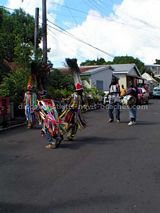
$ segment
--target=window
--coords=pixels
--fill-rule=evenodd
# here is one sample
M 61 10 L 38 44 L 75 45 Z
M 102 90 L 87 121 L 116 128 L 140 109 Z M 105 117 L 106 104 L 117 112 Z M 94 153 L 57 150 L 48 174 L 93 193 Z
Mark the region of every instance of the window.
M 103 90 L 103 81 L 101 80 L 97 80 L 96 83 L 96 88 L 100 90 Z

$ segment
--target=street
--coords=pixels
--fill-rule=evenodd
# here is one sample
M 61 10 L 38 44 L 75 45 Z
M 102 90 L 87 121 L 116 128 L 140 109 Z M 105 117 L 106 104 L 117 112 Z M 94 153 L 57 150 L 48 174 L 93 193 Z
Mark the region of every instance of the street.
M 50 150 L 45 148 L 46 139 L 41 136 L 39 129 L 35 129 L 29 130 L 25 127 L 21 127 L 0 133 L 0 213 L 102 213 L 160 213 L 160 99 L 150 101 L 149 105 L 141 106 L 137 114 L 137 124 L 134 126 L 128 126 L 128 111 L 124 108 L 121 113 L 121 123 L 107 123 L 108 117 L 106 108 L 88 112 L 85 115 L 87 122 L 87 128 L 79 130 L 75 141 L 64 141 L 59 148 Z

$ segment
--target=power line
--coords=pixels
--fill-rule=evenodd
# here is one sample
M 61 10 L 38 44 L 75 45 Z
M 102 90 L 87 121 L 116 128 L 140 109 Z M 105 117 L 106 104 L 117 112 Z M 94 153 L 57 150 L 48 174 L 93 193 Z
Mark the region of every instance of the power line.
M 100 10 L 104 10 L 104 4 L 102 8 L 102 4 L 100 8 L 100 5 L 94 0 L 90 1 L 92 0 L 88 0 L 89 3 L 94 6 L 95 9 L 99 11 Z
M 78 41 L 88 46 L 101 52 L 109 56 L 110 57 L 114 58 L 115 56 L 97 47 L 85 41 L 84 41 L 81 39 L 77 37 L 61 27 L 55 24 L 48 20 L 49 24 L 50 23 L 56 27 L 58 28 L 54 28 L 53 26 L 54 29 L 59 31 L 60 32 L 65 34 Z
M 88 15 L 88 12 L 83 11 L 76 8 L 70 7 L 71 6 L 62 5 L 58 3 L 54 2 L 54 4 L 55 4 L 68 9 L 71 10 L 73 10 L 75 12 L 82 13 L 80 14 Z M 100 17 L 98 15 L 94 14 L 90 14 L 90 16 L 96 17 Z
M 68 6 L 68 11 L 76 25 L 78 25 L 78 24 L 75 18 L 72 13 L 72 11 Z
M 0 6 L 0 8 L 10 10 L 15 11 L 15 9 L 4 6 Z

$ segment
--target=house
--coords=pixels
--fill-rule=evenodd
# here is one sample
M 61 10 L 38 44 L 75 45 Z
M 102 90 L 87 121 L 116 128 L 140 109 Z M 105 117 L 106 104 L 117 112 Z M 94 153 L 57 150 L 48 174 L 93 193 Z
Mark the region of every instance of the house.
M 119 80 L 119 84 L 121 85 L 123 84 L 125 88 L 127 88 L 130 81 L 132 81 L 134 85 L 135 84 L 139 84 L 139 83 L 143 84 L 144 82 L 144 80 L 141 75 L 139 70 L 135 64 L 114 64 L 112 65 L 102 65 L 95 68 L 93 68 L 83 72 L 81 75 L 82 76 L 88 76 L 90 81 L 90 85 L 94 86 L 99 89 L 107 90 L 108 91 L 112 76 L 112 75 L 116 76 Z M 80 67 L 80 71 L 82 69 L 84 68 Z
M 142 74 L 142 76 L 145 80 L 145 82 L 144 82 L 148 89 L 150 93 L 151 94 L 152 94 L 153 90 L 154 87 L 158 85 L 158 84 L 157 80 L 153 78 L 150 74 L 145 72 L 145 73 Z
M 153 78 L 150 74 L 145 72 L 145 73 L 142 74 L 142 76 L 146 81 L 156 85 L 158 84 L 157 80 Z
M 129 83 L 129 81 L 131 81 L 135 84 L 140 83 L 144 83 L 144 80 L 141 75 L 139 70 L 135 64 L 113 64 L 111 65 L 104 65 L 84 66 L 80 66 L 79 68 L 81 72 L 81 75 L 82 79 L 87 78 L 89 82 L 87 84 L 87 81 L 84 81 L 85 86 L 90 87 L 95 87 L 103 91 L 107 91 L 109 90 L 109 86 L 113 75 L 119 79 L 119 83 L 121 87 L 122 83 L 126 89 L 127 88 Z M 61 72 L 66 73 L 66 74 L 70 72 L 69 69 L 69 68 L 64 67 L 66 68 L 60 69 Z
M 115 76 L 119 78 L 119 83 L 121 85 L 119 86 L 124 85 L 125 88 L 127 88 L 130 81 L 132 81 L 133 84 L 144 83 L 144 80 L 141 75 L 139 70 L 135 64 L 115 64 L 111 65 L 111 66 L 113 70 L 113 73 Z
M 95 87 L 100 90 L 103 91 L 108 91 L 109 89 L 109 85 L 110 85 L 113 73 L 113 68 L 110 66 L 108 66 L 104 65 L 106 66 L 101 66 L 91 69 L 88 70 L 82 73 L 81 74 L 81 78 L 84 79 L 86 77 L 88 80 L 89 84 L 91 87 Z M 82 68 L 83 67 L 80 67 L 80 71 Z
M 155 77 L 159 78 L 160 80 L 160 65 L 158 64 L 154 64 L 152 65 L 146 65 L 145 68 L 153 73 Z

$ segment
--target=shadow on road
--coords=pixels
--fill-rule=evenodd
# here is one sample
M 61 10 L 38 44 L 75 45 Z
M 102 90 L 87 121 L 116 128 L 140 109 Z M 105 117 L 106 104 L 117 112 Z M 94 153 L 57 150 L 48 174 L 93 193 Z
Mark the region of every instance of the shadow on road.
M 124 195 L 118 195 L 113 194 L 109 195 L 93 196 L 86 195 L 85 197 L 81 198 L 67 200 L 65 201 L 61 200 L 58 202 L 59 201 L 54 201 L 50 202 L 50 205 L 39 205 L 29 204 L 17 203 L 13 204 L 9 203 L 4 203 L 0 202 L 0 212 L 5 213 L 29 213 L 29 212 L 33 213 L 48 212 L 46 213 L 53 212 L 75 212 L 76 209 L 79 210 L 82 208 L 82 211 L 86 206 L 87 208 L 92 206 L 92 208 L 96 206 L 99 207 L 108 205 L 114 207 L 114 208 L 121 203 L 127 202 L 125 201 L 129 199 L 129 197 Z
M 82 146 L 88 145 L 89 144 L 98 146 L 101 145 L 112 145 L 117 143 L 122 142 L 137 140 L 137 138 L 136 137 L 116 138 L 100 137 L 91 136 L 89 137 L 80 137 L 74 141 L 64 141 L 64 143 L 63 143 L 58 147 L 61 148 L 74 149 L 78 149 Z
M 155 122 L 143 121 L 139 121 L 139 123 L 138 121 L 136 125 L 159 125 L 160 123 L 160 122 Z

